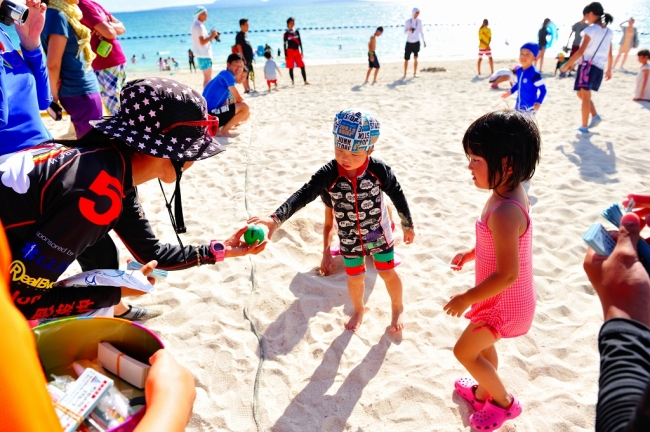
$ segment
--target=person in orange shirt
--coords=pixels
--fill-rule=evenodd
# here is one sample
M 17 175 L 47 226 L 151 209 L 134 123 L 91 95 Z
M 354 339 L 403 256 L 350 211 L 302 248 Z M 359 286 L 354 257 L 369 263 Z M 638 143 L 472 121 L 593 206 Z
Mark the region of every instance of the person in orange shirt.
M 491 30 L 488 26 L 488 20 L 484 19 L 481 27 L 478 32 L 479 40 L 479 47 L 478 70 L 478 75 L 482 74 L 481 73 L 481 68 L 482 56 L 485 55 L 488 57 L 491 71 L 491 75 L 494 73 L 493 62 L 490 45 L 492 36 Z
M 46 380 L 38 358 L 34 338 L 24 317 L 14 305 L 9 295 L 8 277 L 9 273 L 0 272 L 0 326 L 3 330 L 3 336 L 0 340 L 0 351 L 2 355 L 2 365 L 0 371 L 0 423 L 2 430 L 13 431 L 48 432 L 63 431 L 54 410 L 51 398 L 46 389 Z M 161 348 L 150 358 L 151 368 L 145 386 L 147 412 L 134 432 L 166 431 L 180 432 L 184 430 L 191 416 L 193 404 L 196 395 L 194 377 L 190 371 L 177 363 L 168 351 Z M 4 229 L 0 223 L 0 268 L 9 269 L 11 260 L 9 249 Z

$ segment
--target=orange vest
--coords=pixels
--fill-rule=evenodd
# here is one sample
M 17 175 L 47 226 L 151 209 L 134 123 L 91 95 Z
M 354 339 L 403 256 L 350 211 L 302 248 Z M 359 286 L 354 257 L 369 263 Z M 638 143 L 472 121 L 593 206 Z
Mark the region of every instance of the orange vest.
M 14 306 L 9 295 L 8 272 L 11 260 L 10 253 L 3 227 L 0 223 L 0 269 L 5 269 L 0 272 L 0 363 L 0 429 L 10 431 L 51 432 L 63 430 L 53 408 L 51 399 L 45 387 L 46 381 L 37 354 L 33 335 L 24 317 Z

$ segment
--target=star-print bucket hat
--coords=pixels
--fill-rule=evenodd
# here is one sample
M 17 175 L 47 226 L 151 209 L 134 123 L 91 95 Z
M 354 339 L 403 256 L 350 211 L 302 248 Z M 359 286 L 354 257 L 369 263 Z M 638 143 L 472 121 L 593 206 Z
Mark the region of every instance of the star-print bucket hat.
M 121 103 L 120 110 L 116 116 L 90 122 L 94 128 L 121 141 L 138 152 L 152 156 L 181 162 L 202 160 L 215 155 L 225 150 L 213 137 L 217 133 L 219 125 L 217 118 L 208 114 L 206 101 L 200 94 L 190 87 L 171 79 L 151 77 L 129 81 L 123 88 L 120 95 Z

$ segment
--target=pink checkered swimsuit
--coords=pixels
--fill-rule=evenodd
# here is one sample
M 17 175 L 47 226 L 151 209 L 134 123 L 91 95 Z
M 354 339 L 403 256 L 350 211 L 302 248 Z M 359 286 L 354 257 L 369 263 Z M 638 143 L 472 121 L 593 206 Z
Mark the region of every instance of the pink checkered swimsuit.
M 476 227 L 475 269 L 476 274 L 475 280 L 476 286 L 497 270 L 494 243 L 491 231 L 488 226 L 488 220 L 492 212 L 500 205 L 504 203 L 513 203 L 519 206 L 526 216 L 528 223 L 527 229 L 519 238 L 519 275 L 517 280 L 509 287 L 495 296 L 472 305 L 470 310 L 464 315 L 473 323 L 485 322 L 490 330 L 504 338 L 511 338 L 526 334 L 531 327 L 534 316 L 537 297 L 533 278 L 532 255 L 532 222 L 526 208 L 514 200 L 504 200 L 492 209 L 485 217 L 485 221 L 477 220 Z

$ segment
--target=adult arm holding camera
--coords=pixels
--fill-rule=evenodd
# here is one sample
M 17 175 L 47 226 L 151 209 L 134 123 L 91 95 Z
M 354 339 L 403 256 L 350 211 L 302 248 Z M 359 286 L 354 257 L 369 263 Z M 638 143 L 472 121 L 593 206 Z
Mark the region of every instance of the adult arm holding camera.
M 596 432 L 622 431 L 631 432 L 650 430 L 650 278 L 638 258 L 637 245 L 640 239 L 641 222 L 637 214 L 629 213 L 623 216 L 618 234 L 616 247 L 609 257 L 598 256 L 591 248 L 587 252 L 584 264 L 585 271 L 601 301 L 605 322 L 601 328 L 599 336 L 600 366 L 599 391 L 596 412 Z
M 6 32 L 0 27 L 0 84 L 0 133 L 3 137 L 0 147 L 0 155 L 35 145 L 52 137 L 41 121 L 39 110 L 45 110 L 51 102 L 48 75 L 40 45 L 40 35 L 43 28 L 46 6 L 38 0 L 27 0 L 26 7 L 28 11 L 28 16 L 24 24 L 16 27 L 16 31 L 19 37 L 22 54 L 12 44 Z M 0 16 L 5 15 L 9 5 L 0 0 Z M 10 25 L 14 22 L 9 18 L 3 24 Z

